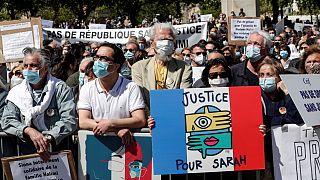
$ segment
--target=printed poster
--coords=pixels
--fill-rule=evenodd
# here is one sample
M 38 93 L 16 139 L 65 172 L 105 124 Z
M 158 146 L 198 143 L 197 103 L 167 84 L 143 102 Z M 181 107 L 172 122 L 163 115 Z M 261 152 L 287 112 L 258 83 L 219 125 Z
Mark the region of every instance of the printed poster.
M 264 139 L 263 135 L 259 130 L 259 125 L 263 124 L 262 117 L 261 93 L 260 87 L 234 87 L 226 88 L 201 88 L 169 90 L 151 90 L 151 115 L 155 120 L 156 124 L 152 132 L 152 143 L 154 172 L 156 175 L 163 174 L 181 174 L 211 172 L 233 171 L 265 169 L 264 156 Z

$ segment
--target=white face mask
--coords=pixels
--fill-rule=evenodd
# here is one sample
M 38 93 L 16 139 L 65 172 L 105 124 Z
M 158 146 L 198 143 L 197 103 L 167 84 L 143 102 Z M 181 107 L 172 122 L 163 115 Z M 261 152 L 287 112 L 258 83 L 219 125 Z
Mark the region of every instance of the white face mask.
M 22 78 L 20 78 L 16 76 L 12 76 L 11 81 L 11 88 L 12 88 L 17 85 L 21 83 L 24 79 Z
M 184 56 L 184 59 L 183 59 L 186 63 L 190 65 L 191 64 L 191 60 L 190 57 Z
M 166 60 L 171 59 L 166 57 L 170 57 L 173 53 L 174 48 L 174 44 L 173 41 L 167 40 L 159 40 L 157 41 L 156 42 L 156 46 L 155 51 L 156 49 L 157 54 L 161 60 Z
M 199 54 L 201 55 L 196 56 L 194 61 L 199 65 L 203 65 L 206 60 L 206 56 L 203 56 L 203 54 Z
M 227 78 L 220 78 L 212 79 L 208 78 L 209 85 L 212 87 L 227 87 L 228 82 L 229 84 L 229 79 Z

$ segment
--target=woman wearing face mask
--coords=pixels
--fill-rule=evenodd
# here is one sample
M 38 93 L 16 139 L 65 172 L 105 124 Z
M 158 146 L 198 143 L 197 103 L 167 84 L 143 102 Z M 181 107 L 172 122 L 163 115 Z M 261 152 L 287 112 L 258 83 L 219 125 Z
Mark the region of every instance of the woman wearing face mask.
M 271 133 L 268 132 L 272 126 L 287 124 L 300 124 L 304 123 L 302 119 L 287 90 L 280 78 L 279 74 L 283 73 L 284 69 L 281 63 L 273 59 L 266 57 L 258 67 L 259 83 L 261 87 L 262 91 L 262 101 L 264 112 L 264 124 L 266 125 L 267 133 L 265 139 L 265 149 L 266 165 L 266 169 L 264 177 L 269 178 L 273 178 L 272 148 Z
M 280 48 L 280 54 L 279 52 L 280 57 L 280 61 L 284 68 L 285 69 L 287 69 L 289 66 L 291 59 L 289 59 L 289 58 L 291 54 L 291 52 L 289 46 L 285 45 L 282 45 Z
M 194 83 L 193 87 L 196 88 L 215 87 L 227 87 L 230 85 L 231 79 L 231 70 L 223 59 L 216 58 L 218 59 L 209 60 L 204 69 L 202 73 L 202 77 Z
M 233 47 L 231 46 L 227 46 L 223 48 L 222 47 L 222 51 L 224 56 L 227 63 L 230 67 L 235 64 L 238 64 L 235 61 L 235 52 Z
M 316 45 L 309 47 L 305 52 L 302 57 L 300 65 L 300 72 L 303 74 L 320 74 L 320 47 Z
M 189 48 L 184 48 L 181 52 L 182 57 L 184 62 L 185 62 L 190 65 L 191 65 L 191 61 L 190 56 L 191 56 L 191 52 Z

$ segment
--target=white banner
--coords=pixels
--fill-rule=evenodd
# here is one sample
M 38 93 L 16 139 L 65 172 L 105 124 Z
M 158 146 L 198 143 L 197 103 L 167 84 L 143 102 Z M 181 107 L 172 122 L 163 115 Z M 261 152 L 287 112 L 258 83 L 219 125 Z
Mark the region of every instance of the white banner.
M 149 33 L 149 28 L 140 28 L 118 29 L 64 29 L 44 28 L 44 37 L 53 39 L 59 42 L 63 39 L 68 39 L 72 42 L 81 41 L 89 41 L 106 42 L 118 44 L 123 44 L 127 43 L 129 36 L 141 36 L 145 37 L 148 42 L 150 40 Z M 177 48 L 190 47 L 195 44 L 202 39 L 206 39 L 207 33 L 207 22 L 202 22 L 200 23 L 186 24 L 182 25 L 178 25 L 174 26 L 178 32 L 176 40 Z
M 319 149 L 319 139 L 317 135 L 320 129 L 314 129 L 305 125 L 300 125 L 300 126 L 293 124 L 289 124 L 282 126 L 277 126 L 272 128 L 272 133 L 273 159 L 275 180 L 313 180 L 320 179 L 320 165 L 319 160 L 320 154 Z
M 290 95 L 300 114 L 306 124 L 310 126 L 320 125 L 320 83 L 319 78 L 320 80 L 320 75 L 318 74 L 306 75 L 298 74 L 300 75 L 280 75 L 288 90 Z

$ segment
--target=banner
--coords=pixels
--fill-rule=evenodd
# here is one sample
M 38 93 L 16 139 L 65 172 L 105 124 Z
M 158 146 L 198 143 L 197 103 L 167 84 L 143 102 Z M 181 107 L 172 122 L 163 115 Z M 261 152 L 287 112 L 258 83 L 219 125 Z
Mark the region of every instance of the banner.
M 89 29 L 106 29 L 106 24 L 97 24 L 89 23 Z
M 80 180 L 90 179 L 117 180 L 125 179 L 156 180 L 160 179 L 160 176 L 153 176 L 152 169 L 151 137 L 150 133 L 134 133 L 134 142 L 129 146 L 123 145 L 121 139 L 113 134 L 109 134 L 104 136 L 95 136 L 91 131 L 78 131 L 79 139 L 79 159 L 78 176 Z
M 311 180 L 320 179 L 320 166 L 319 159 L 320 155 L 319 138 L 317 135 L 320 129 L 314 129 L 305 125 L 287 124 L 283 126 L 278 126 L 272 127 L 272 138 L 274 173 L 276 180 L 285 180 L 289 179 L 296 180 Z
M 155 127 L 152 132 L 152 143 L 154 174 L 179 174 L 208 172 L 233 171 L 264 169 L 264 139 L 263 135 L 259 130 L 259 126 L 263 123 L 262 118 L 261 95 L 259 87 L 228 87 L 223 88 L 201 88 L 169 90 L 150 90 L 151 104 L 151 115 L 156 121 Z M 248 97 L 243 95 L 248 93 Z
M 200 18 L 201 18 L 201 22 L 209 22 L 212 18 L 212 14 L 204 14 L 206 15 L 201 15 Z
M 53 23 L 53 21 L 49 20 L 42 19 L 42 28 L 52 28 L 53 26 L 54 21 Z
M 299 31 L 303 32 L 301 31 L 303 31 L 303 27 L 308 26 L 312 27 L 314 25 L 310 24 L 298 23 L 295 23 L 294 26 L 294 30 Z
M 118 44 L 126 44 L 130 36 L 140 36 L 145 37 L 148 42 L 150 40 L 149 33 L 149 28 L 139 28 L 117 29 L 61 29 L 45 28 L 44 30 L 47 38 L 51 38 L 59 42 L 63 39 L 67 39 L 71 42 L 82 41 L 89 41 L 106 42 Z M 176 44 L 178 48 L 190 47 L 195 44 L 202 39 L 206 39 L 207 33 L 207 22 L 198 23 L 179 25 L 175 25 L 177 32 Z
M 229 42 L 234 43 L 240 42 L 244 44 L 248 37 L 251 32 L 261 30 L 262 26 L 261 25 L 261 19 L 257 17 L 242 17 L 244 18 L 238 17 L 228 17 L 228 28 L 230 31 L 228 34 L 228 36 Z
M 320 125 L 319 116 L 320 118 L 320 84 L 319 80 L 320 76 L 319 74 L 301 74 L 297 75 L 280 75 L 280 76 L 288 90 L 291 97 L 300 114 L 304 121 L 307 126 L 313 126 Z
M 202 74 L 202 70 L 203 71 L 205 67 L 192 67 L 192 73 L 193 85 L 197 80 L 201 79 Z

